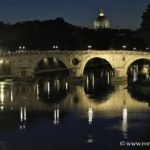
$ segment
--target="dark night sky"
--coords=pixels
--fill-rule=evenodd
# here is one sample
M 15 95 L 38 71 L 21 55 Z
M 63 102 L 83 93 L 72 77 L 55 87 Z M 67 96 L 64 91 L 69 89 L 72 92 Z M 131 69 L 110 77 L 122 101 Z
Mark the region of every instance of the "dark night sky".
M 18 21 L 33 20 L 38 19 L 40 20 L 53 19 L 57 17 L 62 17 L 67 21 L 72 24 L 84 26 L 92 28 L 94 18 L 98 15 L 100 7 L 101 8 L 103 8 L 106 16 L 109 18 L 111 25 L 114 28 L 118 26 L 120 28 L 128 28 L 135 29 L 139 28 L 141 21 L 141 17 L 147 6 L 150 2 L 149 0 L 0 0 L 0 21 L 2 21 L 6 23 L 14 23 Z

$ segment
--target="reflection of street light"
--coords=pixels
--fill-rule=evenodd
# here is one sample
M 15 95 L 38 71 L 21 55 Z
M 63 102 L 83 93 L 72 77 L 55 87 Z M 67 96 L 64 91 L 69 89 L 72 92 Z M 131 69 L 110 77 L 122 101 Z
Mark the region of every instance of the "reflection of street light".
M 93 120 L 93 112 L 92 108 L 89 108 L 88 113 L 88 120 L 89 124 L 92 124 Z
M 124 50 L 128 47 L 125 45 L 122 46 L 123 50 Z
M 128 111 L 126 107 L 127 106 L 124 106 L 122 115 L 123 117 L 122 126 L 122 130 L 124 138 L 125 139 L 127 139 L 128 135 Z
M 54 109 L 54 125 L 59 125 L 59 119 L 60 113 L 59 106 L 55 106 L 57 107 Z
M 149 50 L 149 47 L 146 47 L 146 50 Z

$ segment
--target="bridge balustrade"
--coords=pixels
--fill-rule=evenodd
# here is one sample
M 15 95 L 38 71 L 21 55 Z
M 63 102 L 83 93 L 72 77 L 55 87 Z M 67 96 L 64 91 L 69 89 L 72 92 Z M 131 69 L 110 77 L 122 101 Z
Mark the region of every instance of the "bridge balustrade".
M 80 50 L 74 51 L 51 51 L 29 50 L 31 51 L 25 50 L 27 51 L 12 51 L 4 52 L 0 53 L 0 59 L 10 58 L 10 61 L 14 61 L 15 69 L 13 68 L 16 75 L 21 76 L 21 73 L 19 72 L 27 72 L 27 75 L 30 76 L 34 76 L 34 65 L 36 65 L 38 56 L 45 56 L 47 57 L 52 55 L 52 57 L 59 56 L 63 58 L 62 61 L 67 67 L 70 70 L 72 70 L 72 75 L 76 75 L 78 76 L 82 75 L 83 77 L 83 73 L 84 65 L 85 65 L 89 58 L 89 57 L 86 56 L 91 56 L 90 58 L 94 58 L 94 57 L 99 55 L 99 58 L 102 54 L 104 56 L 104 60 L 106 57 L 106 61 L 108 58 L 108 62 L 112 63 L 113 68 L 119 76 L 127 76 L 126 73 L 129 66 L 128 65 L 134 61 L 135 61 L 140 58 L 143 59 L 149 59 L 150 57 L 150 52 L 135 51 L 131 51 L 127 50 L 126 51 L 120 50 L 117 51 L 113 50 L 104 50 L 100 51 L 96 50 L 86 50 L 78 51 Z M 72 60 L 75 55 L 77 58 L 81 56 L 84 58 L 78 62 L 80 62 L 80 63 L 76 65 L 73 65 L 70 60 Z M 21 56 L 26 56 L 27 60 L 25 60 L 19 61 L 24 57 L 18 57 Z M 17 64 L 21 65 L 18 68 Z M 64 58 L 71 58 L 66 60 Z M 114 60 L 114 55 L 116 55 L 115 59 Z M 32 58 L 30 57 L 27 56 L 32 56 Z M 84 63 L 85 60 L 85 64 Z M 32 65 L 33 63 L 33 67 Z
M 48 54 L 46 53 L 50 54 L 48 53 L 53 54 L 76 54 L 74 53 L 79 54 L 85 54 L 92 53 L 97 54 L 95 53 L 101 54 L 99 53 L 105 54 L 103 53 L 112 54 L 141 54 L 146 55 L 150 53 L 150 52 L 140 51 L 135 51 L 125 50 L 127 51 L 119 50 L 88 50 L 78 51 L 80 50 L 74 51 L 50 51 L 52 50 L 47 51 L 33 50 L 29 50 L 31 51 L 25 50 L 27 51 L 8 51 L 0 53 L 0 56 L 7 56 L 12 55 L 16 54 L 14 55 L 29 54 Z

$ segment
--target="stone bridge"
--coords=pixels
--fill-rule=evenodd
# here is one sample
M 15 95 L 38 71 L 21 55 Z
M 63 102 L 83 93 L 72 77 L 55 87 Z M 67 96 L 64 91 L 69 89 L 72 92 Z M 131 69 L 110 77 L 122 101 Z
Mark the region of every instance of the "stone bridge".
M 148 52 L 127 51 L 121 51 L 123 50 L 115 51 L 103 51 L 91 50 L 89 51 L 33 51 L 17 52 L 13 52 L 1 53 L 0 56 L 0 62 L 2 62 L 1 60 L 5 61 L 9 61 L 11 65 L 11 76 L 14 76 L 20 78 L 34 78 L 35 74 L 35 69 L 39 63 L 39 62 L 45 58 L 54 58 L 58 60 L 64 64 L 68 69 L 70 73 L 70 77 L 73 78 L 78 78 L 83 77 L 84 68 L 89 61 L 94 58 L 100 58 L 106 60 L 111 66 L 114 70 L 115 74 L 114 75 L 114 79 L 118 80 L 119 79 L 127 79 L 127 72 L 130 65 L 135 61 L 141 59 L 145 59 L 149 60 L 150 58 L 150 53 Z

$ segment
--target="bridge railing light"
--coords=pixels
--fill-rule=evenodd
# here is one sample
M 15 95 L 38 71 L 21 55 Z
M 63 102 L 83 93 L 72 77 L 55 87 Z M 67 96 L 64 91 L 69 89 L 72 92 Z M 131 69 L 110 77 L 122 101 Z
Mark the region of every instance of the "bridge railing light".
M 19 50 L 18 48 L 17 52 L 22 52 L 26 50 L 26 47 L 24 46 L 19 46 Z
M 128 47 L 126 45 L 122 45 L 123 50 L 124 50 Z
M 133 50 L 137 50 L 136 46 L 135 48 L 134 46 Z
M 54 45 L 51 47 L 55 50 L 59 49 L 59 46 L 58 45 Z
M 88 50 L 90 50 L 92 49 L 92 45 L 88 45 L 87 49 L 88 47 Z

